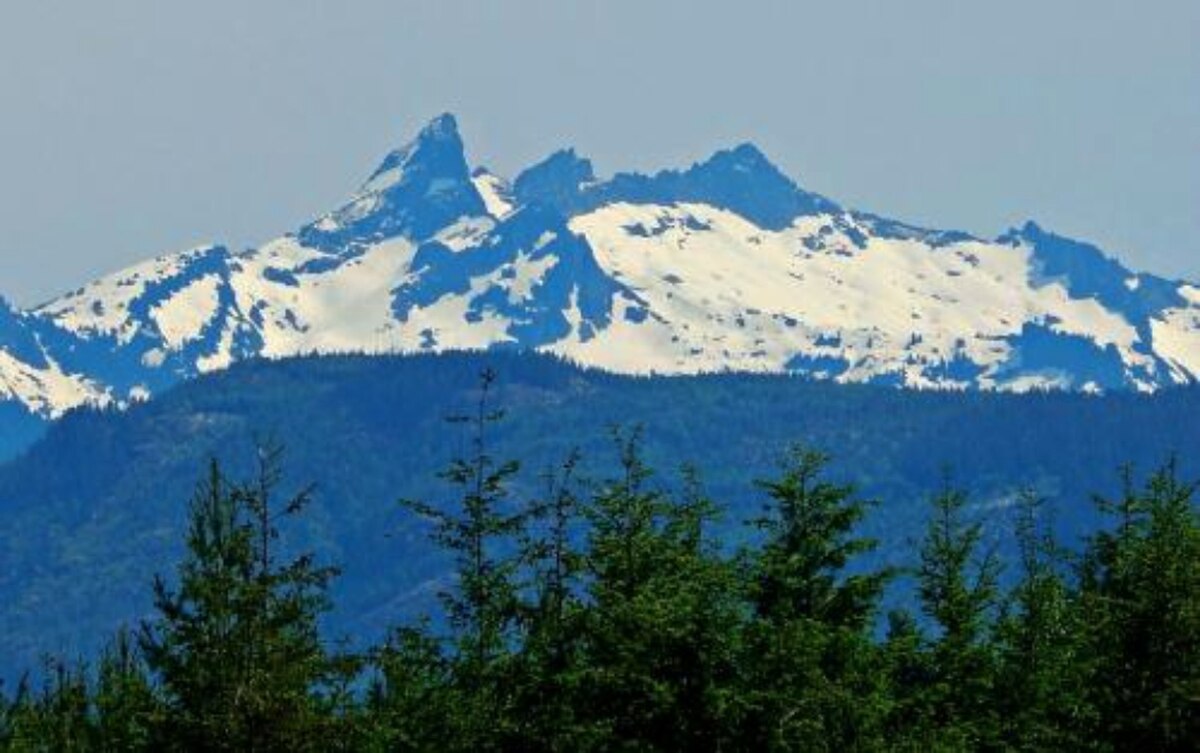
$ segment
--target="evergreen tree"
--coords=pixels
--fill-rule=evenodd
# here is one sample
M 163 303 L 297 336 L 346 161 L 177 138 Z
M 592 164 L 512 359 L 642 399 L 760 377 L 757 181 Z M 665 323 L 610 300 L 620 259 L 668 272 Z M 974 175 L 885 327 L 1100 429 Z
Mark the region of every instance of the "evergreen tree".
M 394 629 L 381 647 L 374 652 L 372 662 L 375 672 L 363 700 L 361 709 L 352 719 L 354 750 L 387 752 L 459 749 L 462 724 L 456 717 L 464 711 L 455 692 L 451 660 L 425 624 Z
M 512 700 L 512 643 L 517 622 L 520 561 L 515 544 L 527 521 L 529 510 L 512 508 L 507 485 L 520 468 L 516 462 L 498 462 L 489 454 L 488 429 L 503 418 L 503 411 L 492 409 L 489 397 L 497 375 L 489 369 L 481 374 L 479 397 L 474 415 L 450 416 L 449 422 L 471 427 L 471 453 L 453 460 L 442 476 L 459 493 L 455 504 L 448 510 L 422 501 L 404 500 L 404 507 L 432 522 L 432 539 L 455 558 L 456 586 L 439 594 L 453 631 L 451 667 L 458 708 L 454 720 L 461 726 L 454 733 L 455 744 L 470 750 L 494 749 L 511 731 L 512 721 L 508 710 Z
M 647 484 L 652 473 L 640 456 L 639 431 L 626 435 L 616 432 L 620 466 L 618 476 L 603 485 L 590 500 L 586 513 L 590 525 L 586 550 L 589 598 L 588 649 L 582 705 L 608 740 L 633 749 L 674 750 L 717 749 L 731 745 L 739 613 L 732 565 L 720 557 L 706 530 L 717 509 L 697 492 L 678 503 Z
M 1153 474 L 1142 490 L 1137 490 L 1127 469 L 1123 496 L 1117 501 L 1098 500 L 1102 510 L 1115 518 L 1116 528 L 1092 537 L 1085 556 L 1082 599 L 1093 661 L 1091 685 L 1100 723 L 1101 736 L 1116 750 L 1147 750 L 1174 751 L 1195 750 L 1200 740 L 1200 522 L 1194 500 L 1197 484 L 1179 481 L 1173 460 Z
M 136 637 L 122 628 L 102 654 L 99 662 L 93 698 L 97 729 L 97 748 L 107 751 L 149 751 L 161 746 L 163 741 L 156 739 L 156 733 L 163 728 L 165 710 L 151 681 L 148 668 L 136 642 Z
M 936 749 L 937 735 L 932 731 L 925 704 L 930 688 L 934 687 L 937 681 L 934 663 L 916 620 L 908 610 L 894 609 L 888 613 L 886 635 L 881 649 L 884 663 L 883 675 L 887 678 L 886 694 L 886 714 L 884 720 L 884 738 L 890 742 L 888 749 L 899 751 L 920 751 Z
M 947 484 L 933 499 L 933 512 L 920 553 L 918 596 L 924 613 L 937 629 L 930 646 L 929 681 L 915 698 L 919 721 L 915 731 L 917 747 L 944 750 L 986 750 L 997 746 L 997 724 L 994 699 L 995 657 L 992 632 L 998 600 L 999 563 L 992 548 L 984 548 L 984 525 L 963 519 L 968 500 L 966 493 Z M 897 699 L 903 704 L 912 704 L 915 699 Z
M 748 557 L 749 598 L 754 611 L 746 661 L 753 669 L 744 694 L 752 709 L 747 733 L 758 748 L 786 750 L 861 750 L 877 744 L 882 706 L 879 658 L 868 634 L 884 587 L 892 574 L 887 570 L 852 572 L 848 570 L 857 558 L 874 550 L 877 542 L 858 536 L 855 532 L 870 504 L 855 497 L 852 487 L 828 482 L 821 477 L 828 458 L 820 453 L 794 447 L 779 478 L 758 483 L 768 496 L 764 515 L 754 522 L 765 538 L 760 549 Z
M 936 496 L 915 572 L 918 614 L 892 610 L 882 641 L 873 630 L 891 570 L 865 566 L 876 544 L 857 531 L 870 507 L 850 487 L 825 480 L 826 456 L 799 449 L 790 453 L 779 477 L 759 483 L 766 505 L 739 557 L 728 557 L 713 534 L 723 510 L 705 494 L 695 469 L 685 469 L 678 492 L 659 486 L 642 456 L 640 431 L 614 431 L 618 470 L 607 482 L 583 485 L 577 452 L 546 477 L 546 492 L 529 504 L 516 502 L 517 463 L 499 463 L 489 454 L 492 428 L 502 415 L 489 407 L 495 374 L 486 371 L 473 415 L 450 419 L 464 427 L 471 447 L 442 474 L 456 492 L 451 504 L 404 503 L 432 523 L 431 536 L 454 558 L 456 581 L 443 593 L 446 627 L 428 620 L 399 626 L 362 658 L 328 649 L 317 631 L 334 570 L 289 553 L 280 528 L 304 510 L 312 490 L 278 501 L 280 450 L 264 448 L 253 480 L 233 482 L 214 461 L 192 499 L 185 554 L 174 585 L 154 579 L 155 615 L 135 637 L 119 631 L 93 665 L 52 660 L 8 695 L 0 687 L 0 751 L 310 750 L 397 751 L 1013 750 L 1192 751 L 1200 745 L 1200 521 L 1195 484 L 1182 482 L 1171 462 L 1138 487 L 1127 469 L 1121 496 L 1097 502 L 1112 522 L 1073 556 L 1058 546 L 1041 499 L 1023 492 L 1014 505 L 1015 578 L 1005 594 L 999 590 L 999 564 L 980 523 L 968 520 L 968 497 L 948 486 Z
M 1019 579 L 1010 592 L 997 630 L 1001 664 L 994 694 L 999 709 L 1006 746 L 1015 750 L 1065 750 L 1089 748 L 1097 719 L 1086 699 L 1087 676 L 1084 670 L 1084 633 L 1077 600 L 1062 571 L 1064 555 L 1043 516 L 1044 500 L 1028 489 L 1019 494 L 1015 508 L 1014 528 L 1016 536 Z
M 335 666 L 317 634 L 317 619 L 328 607 L 326 589 L 336 570 L 316 565 L 309 553 L 285 560 L 276 549 L 279 521 L 298 515 L 311 498 L 307 489 L 276 506 L 272 493 L 279 480 L 279 449 L 260 450 L 258 477 L 249 483 L 235 483 L 226 478 L 215 461 L 193 499 L 185 559 L 179 568 L 177 590 L 158 577 L 153 584 L 157 617 L 143 626 L 140 642 L 148 663 L 161 683 L 167 705 L 165 744 L 178 750 L 283 751 L 326 750 L 333 738 L 316 696 L 332 682 Z
M 579 706 L 584 657 L 587 608 L 581 597 L 584 556 L 575 545 L 582 525 L 576 475 L 581 457 L 574 449 L 558 469 L 545 473 L 545 497 L 531 508 L 531 526 L 526 532 L 522 548 L 529 581 L 522 609 L 521 649 L 514 668 L 515 716 L 520 720 L 512 744 L 524 751 L 575 751 L 591 747 L 595 739 Z
M 48 658 L 43 668 L 43 678 L 39 689 L 34 689 L 27 677 L 22 680 L 17 690 L 15 699 L 7 711 L 7 749 L 14 751 L 36 751 L 40 753 L 74 753 L 96 749 L 96 728 L 91 711 L 86 671 L 83 667 Z

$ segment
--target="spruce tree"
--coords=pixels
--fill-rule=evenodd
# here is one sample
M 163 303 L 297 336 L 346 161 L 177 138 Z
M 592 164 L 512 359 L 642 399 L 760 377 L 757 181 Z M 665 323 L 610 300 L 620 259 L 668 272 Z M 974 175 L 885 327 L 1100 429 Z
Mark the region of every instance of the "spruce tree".
M 1091 683 L 1102 735 L 1117 750 L 1193 751 L 1200 742 L 1200 523 L 1195 500 L 1197 484 L 1180 481 L 1173 460 L 1152 474 L 1142 490 L 1135 488 L 1130 470 L 1125 472 L 1124 494 L 1117 501 L 1099 500 L 1100 509 L 1115 519 L 1115 526 L 1094 536 L 1089 542 L 1084 563 L 1082 598 L 1092 660 Z
M 93 702 L 97 728 L 97 748 L 107 751 L 150 751 L 162 746 L 163 741 L 156 736 L 164 727 L 164 709 L 134 635 L 122 628 L 101 655 L 96 675 Z
M 352 750 L 387 752 L 462 749 L 460 715 L 466 711 L 459 702 L 460 694 L 455 693 L 452 661 L 425 623 L 393 629 L 383 644 L 373 652 L 371 662 L 374 672 L 359 709 L 352 720 Z
M 258 477 L 246 484 L 228 480 L 214 459 L 192 502 L 186 555 L 178 570 L 178 586 L 172 589 L 162 577 L 154 579 L 156 617 L 142 625 L 141 643 L 147 662 L 163 688 L 168 713 L 165 728 L 166 745 L 177 750 L 282 751 L 324 750 L 331 746 L 331 728 L 316 696 L 332 681 L 335 667 L 318 634 L 317 619 L 328 607 L 326 591 L 336 569 L 317 565 L 310 553 L 287 559 L 277 548 L 280 522 L 297 516 L 311 499 L 307 489 L 277 505 L 272 493 L 279 480 L 279 449 L 260 450 Z
M 866 748 L 878 742 L 882 701 L 877 652 L 868 634 L 884 587 L 891 576 L 889 569 L 853 572 L 849 568 L 876 548 L 876 542 L 855 533 L 870 504 L 856 497 L 852 487 L 829 482 L 822 477 L 828 458 L 821 453 L 793 447 L 778 479 L 758 482 L 767 497 L 763 516 L 753 522 L 765 538 L 760 548 L 747 556 L 746 575 L 754 618 L 749 634 L 747 664 L 752 667 L 744 694 L 751 709 L 746 732 L 758 748 L 785 750 L 853 750 Z
M 717 513 L 714 505 L 697 493 L 676 501 L 648 485 L 651 472 L 641 458 L 639 431 L 616 435 L 620 463 L 618 475 L 600 487 L 589 502 L 586 513 L 590 525 L 586 551 L 590 607 L 583 707 L 610 743 L 633 749 L 680 750 L 716 748 L 731 745 L 737 628 L 739 616 L 732 566 L 720 556 L 705 529 Z
M 516 694 L 514 713 L 520 721 L 513 735 L 513 744 L 525 751 L 573 751 L 589 747 L 594 740 L 579 706 L 587 608 L 581 599 L 584 557 L 576 542 L 581 533 L 581 516 L 576 474 L 580 461 L 579 452 L 573 449 L 559 468 L 546 471 L 544 497 L 531 507 L 531 524 L 522 543 L 522 558 L 527 571 L 521 611 L 521 648 L 514 670 Z
M 1019 578 L 1008 595 L 997 632 L 1000 665 L 994 696 L 1001 716 L 1005 746 L 1015 750 L 1067 750 L 1088 748 L 1095 732 L 1095 714 L 1086 699 L 1087 679 L 1084 669 L 1084 631 L 1076 597 L 1064 573 L 1066 554 L 1056 541 L 1044 513 L 1045 501 L 1030 490 L 1023 490 L 1016 499 L 1014 524 Z
M 983 523 L 966 521 L 965 515 L 968 499 L 966 493 L 947 484 L 932 500 L 933 511 L 921 549 L 918 573 L 918 595 L 923 612 L 936 629 L 930 645 L 929 683 L 920 689 L 918 699 L 920 725 L 916 732 L 919 748 L 988 750 L 997 744 L 998 723 L 993 695 L 996 670 L 993 629 L 998 600 L 999 563 L 994 548 L 985 546 Z
M 84 666 L 49 658 L 43 664 L 40 686 L 36 688 L 26 675 L 19 684 L 15 698 L 7 712 L 7 750 L 18 751 L 79 753 L 96 749 L 96 725 L 90 702 L 87 674 Z
M 467 456 L 455 458 L 441 475 L 458 493 L 452 505 L 440 506 L 417 500 L 402 500 L 403 507 L 432 522 L 432 540 L 453 556 L 456 578 L 454 587 L 439 593 L 451 629 L 452 673 L 457 710 L 452 721 L 458 725 L 451 744 L 472 750 L 495 749 L 511 731 L 510 705 L 512 701 L 511 650 L 518 614 L 518 579 L 521 564 L 516 543 L 527 521 L 529 510 L 513 505 L 507 486 L 520 467 L 515 461 L 499 462 L 490 454 L 489 431 L 505 414 L 491 406 L 491 392 L 497 376 L 491 369 L 481 373 L 479 395 L 474 414 L 449 416 L 448 422 L 469 427 L 471 450 Z

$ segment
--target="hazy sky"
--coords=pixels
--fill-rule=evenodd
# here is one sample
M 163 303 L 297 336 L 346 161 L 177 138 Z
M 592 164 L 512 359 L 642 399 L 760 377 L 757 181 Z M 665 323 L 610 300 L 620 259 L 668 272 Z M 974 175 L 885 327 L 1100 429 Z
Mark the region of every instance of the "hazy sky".
M 11 0 L 0 11 L 0 293 L 27 305 L 133 261 L 211 240 L 241 249 L 292 229 L 352 192 L 384 153 L 441 110 L 457 113 L 472 162 L 510 173 L 566 144 L 593 158 L 600 173 L 685 165 L 724 145 L 752 140 L 801 184 L 852 206 L 910 221 L 992 236 L 1029 217 L 1061 233 L 1095 241 L 1137 268 L 1200 279 L 1200 3 L 1195 0 L 1065 0 L 816 2 L 687 1 L 317 2 L 303 0 L 171 2 Z

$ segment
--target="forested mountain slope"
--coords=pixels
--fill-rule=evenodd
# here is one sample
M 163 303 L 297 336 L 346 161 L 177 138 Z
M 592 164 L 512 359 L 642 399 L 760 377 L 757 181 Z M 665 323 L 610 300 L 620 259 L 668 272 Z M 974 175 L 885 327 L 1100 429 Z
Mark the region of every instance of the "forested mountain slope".
M 400 617 L 427 609 L 447 568 L 426 540 L 423 527 L 397 505 L 401 497 L 419 497 L 437 504 L 448 497 L 436 473 L 464 449 L 464 431 L 443 421 L 446 415 L 472 407 L 479 371 L 491 365 L 499 374 L 495 400 L 508 414 L 493 436 L 492 453 L 524 463 L 518 490 L 535 495 L 541 488 L 540 473 L 578 445 L 583 453 L 582 474 L 600 479 L 615 468 L 608 426 L 643 423 L 646 454 L 664 484 L 676 484 L 681 463 L 695 463 L 711 493 L 730 505 L 721 536 L 730 547 L 747 534 L 742 522 L 756 514 L 760 498 L 751 481 L 771 473 L 788 444 L 801 442 L 832 452 L 834 476 L 859 481 L 864 492 L 881 500 L 865 527 L 884 541 L 881 556 L 895 561 L 921 529 L 927 497 L 950 473 L 972 491 L 973 509 L 999 537 L 1008 525 L 1007 508 L 1019 486 L 1031 485 L 1055 500 L 1059 528 L 1075 537 L 1094 522 L 1089 494 L 1119 489 L 1118 466 L 1127 462 L 1143 472 L 1179 451 L 1184 475 L 1198 470 L 1200 390 L 1180 387 L 1152 395 L 1012 394 L 904 390 L 806 380 L 795 376 L 733 374 L 663 378 L 632 377 L 578 368 L 548 357 L 498 352 L 404 357 L 315 357 L 244 364 L 185 384 L 125 411 L 89 410 L 68 414 L 24 455 L 0 468 L 0 633 L 5 634 L 3 671 L 30 665 L 41 651 L 91 649 L 80 642 L 140 616 L 149 607 L 148 581 L 178 557 L 187 502 L 208 456 L 222 457 L 235 473 L 248 471 L 256 442 L 272 436 L 287 445 L 288 489 L 315 481 L 317 499 L 301 541 L 344 567 L 332 630 L 368 637 Z

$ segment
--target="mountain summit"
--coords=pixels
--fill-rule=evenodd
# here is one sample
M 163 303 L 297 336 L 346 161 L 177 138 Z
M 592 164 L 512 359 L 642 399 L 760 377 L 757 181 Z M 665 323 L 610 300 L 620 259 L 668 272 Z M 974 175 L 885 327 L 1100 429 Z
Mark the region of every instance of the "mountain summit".
M 414 239 L 424 239 L 461 217 L 479 215 L 485 212 L 483 200 L 473 184 L 455 118 L 449 114 L 443 114 L 426 125 L 412 142 L 388 154 L 349 203 L 300 230 L 298 236 L 305 245 L 336 252 L 393 236 L 404 235 Z
M 240 359 L 314 352 L 406 352 L 501 348 L 540 350 L 603 369 L 626 373 L 791 372 L 832 380 L 942 389 L 1148 390 L 1195 381 L 1200 372 L 1200 286 L 1132 272 L 1090 244 L 1060 237 L 1030 222 L 990 242 L 961 232 L 930 230 L 847 208 L 795 184 L 750 143 L 723 150 L 685 169 L 598 178 L 591 162 L 567 148 L 508 179 L 469 164 L 454 116 L 435 117 L 409 144 L 390 152 L 344 204 L 289 234 L 239 254 L 217 245 L 163 256 L 101 279 L 29 312 L 0 303 L 0 402 L 48 418 L 83 403 L 126 403 Z

